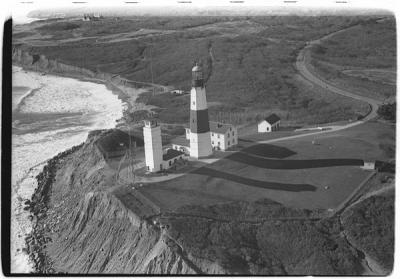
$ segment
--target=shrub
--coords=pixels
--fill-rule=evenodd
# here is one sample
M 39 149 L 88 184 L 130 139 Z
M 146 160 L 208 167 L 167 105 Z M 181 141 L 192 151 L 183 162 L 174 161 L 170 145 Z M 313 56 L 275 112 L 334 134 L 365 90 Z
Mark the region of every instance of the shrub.
M 389 104 L 384 104 L 379 107 L 378 111 L 377 111 L 379 116 L 383 117 L 386 120 L 396 121 L 396 102 Z

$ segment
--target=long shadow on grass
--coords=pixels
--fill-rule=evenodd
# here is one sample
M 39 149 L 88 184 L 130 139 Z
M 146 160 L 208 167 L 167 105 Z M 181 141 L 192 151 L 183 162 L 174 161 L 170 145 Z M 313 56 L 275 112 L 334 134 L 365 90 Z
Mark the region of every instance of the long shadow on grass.
M 202 167 L 192 172 L 192 173 L 197 174 L 204 175 L 227 180 L 254 187 L 266 189 L 286 191 L 295 192 L 316 191 L 317 187 L 309 184 L 289 184 L 274 182 L 264 181 L 247 178 L 224 172 L 223 172 L 206 167 Z
M 281 159 L 297 154 L 297 153 L 287 148 L 279 146 L 268 144 L 258 144 L 243 149 L 241 152 L 250 154 L 251 155 L 273 158 L 277 158 Z
M 325 167 L 346 166 L 362 166 L 364 163 L 364 161 L 360 159 L 349 159 L 345 158 L 341 159 L 321 159 L 299 160 L 280 160 L 263 158 L 249 155 L 249 154 L 238 152 L 224 158 L 226 159 L 245 164 L 267 169 L 296 169 L 319 168 Z

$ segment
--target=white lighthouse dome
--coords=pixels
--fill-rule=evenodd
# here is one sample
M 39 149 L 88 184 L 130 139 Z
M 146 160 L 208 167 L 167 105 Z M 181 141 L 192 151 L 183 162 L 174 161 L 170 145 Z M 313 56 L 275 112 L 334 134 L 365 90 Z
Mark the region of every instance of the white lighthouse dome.
M 200 67 L 196 62 L 196 65 L 192 68 L 192 72 L 195 72 L 202 71 L 201 65 Z

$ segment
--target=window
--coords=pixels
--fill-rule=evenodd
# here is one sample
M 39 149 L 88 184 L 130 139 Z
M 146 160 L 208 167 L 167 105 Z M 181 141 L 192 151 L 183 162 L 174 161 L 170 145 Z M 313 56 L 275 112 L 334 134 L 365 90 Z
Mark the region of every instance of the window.
M 235 140 L 233 137 L 232 142 L 233 145 L 235 141 Z
M 172 163 L 170 162 L 172 161 L 169 161 L 169 165 L 170 167 Z
M 195 101 L 193 101 L 193 105 L 195 105 Z
M 213 146 L 214 142 L 214 141 L 211 142 Z
M 267 126 L 266 131 L 269 131 L 269 127 L 268 128 Z
M 230 131 L 232 131 L 232 127 L 230 127 Z
M 220 146 L 220 142 L 218 142 L 218 146 Z
M 220 137 L 219 133 L 217 136 L 218 140 Z
M 228 147 L 230 145 L 230 141 L 228 141 Z
M 228 137 L 230 137 L 230 133 L 228 133 Z
M 210 134 L 213 136 L 214 136 L 214 133 Z
M 234 130 L 232 133 L 232 136 L 234 136 Z

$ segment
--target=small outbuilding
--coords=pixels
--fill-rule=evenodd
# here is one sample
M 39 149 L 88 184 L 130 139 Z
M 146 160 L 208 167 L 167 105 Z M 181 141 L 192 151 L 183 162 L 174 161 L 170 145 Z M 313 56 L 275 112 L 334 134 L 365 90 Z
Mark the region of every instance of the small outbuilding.
M 258 123 L 258 132 L 261 133 L 265 133 L 279 130 L 280 122 L 280 118 L 276 114 L 272 114 L 270 115 Z
M 362 167 L 362 169 L 367 170 L 375 170 L 375 161 L 369 160 L 371 161 L 364 161 L 364 163 Z
M 182 137 L 178 137 L 171 140 L 172 148 L 172 149 L 180 151 L 188 155 L 190 154 L 190 141 L 187 136 L 180 136 Z M 190 134 L 190 130 L 189 128 L 189 132 Z
M 163 169 L 168 169 L 170 168 L 180 160 L 184 160 L 185 153 L 174 149 L 169 148 L 169 149 L 166 150 L 163 155 Z
M 182 95 L 186 93 L 182 90 L 174 90 L 170 92 L 174 93 L 172 94 L 178 95 Z

